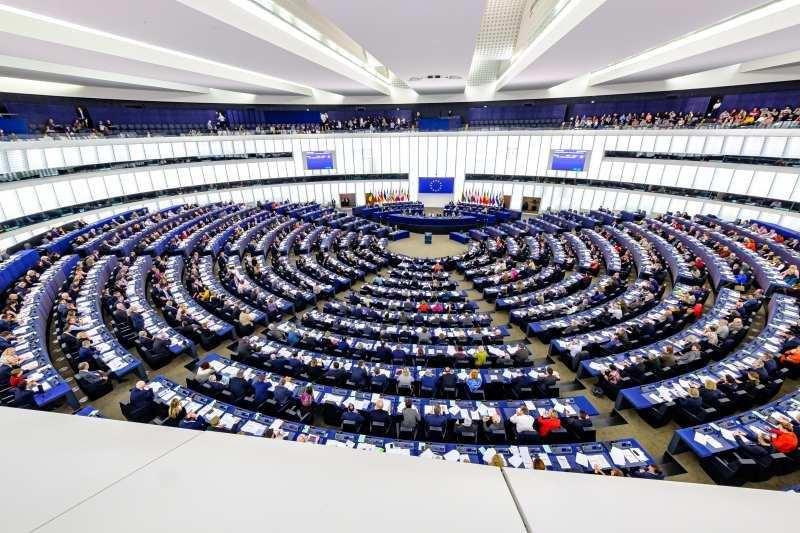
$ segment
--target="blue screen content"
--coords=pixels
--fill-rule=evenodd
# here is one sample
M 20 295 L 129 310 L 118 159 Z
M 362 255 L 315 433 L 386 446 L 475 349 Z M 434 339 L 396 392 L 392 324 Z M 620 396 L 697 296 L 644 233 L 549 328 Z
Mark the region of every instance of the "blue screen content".
M 576 172 L 584 171 L 586 161 L 587 151 L 583 150 L 553 150 L 551 153 L 551 170 L 577 171 Z
M 454 178 L 441 178 L 419 177 L 418 193 L 439 194 L 453 193 L 454 187 Z
M 334 153 L 330 151 L 320 151 L 316 152 L 304 152 L 306 170 L 318 170 L 333 169 L 335 168 L 334 161 Z

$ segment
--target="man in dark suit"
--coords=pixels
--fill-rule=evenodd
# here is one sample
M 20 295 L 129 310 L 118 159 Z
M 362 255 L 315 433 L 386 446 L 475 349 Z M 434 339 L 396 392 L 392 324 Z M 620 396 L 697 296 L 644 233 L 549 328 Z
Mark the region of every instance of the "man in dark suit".
M 559 378 L 556 375 L 552 367 L 547 367 L 545 372 L 545 376 L 537 383 L 538 388 L 539 388 L 542 395 L 547 395 L 549 389 L 557 383 Z
M 581 409 L 577 417 L 573 416 L 565 419 L 563 421 L 566 428 L 577 437 L 582 436 L 583 430 L 587 428 L 592 427 L 593 423 L 589 417 L 587 412 Z
M 342 421 L 353 421 L 356 425 L 356 430 L 359 430 L 364 421 L 364 417 L 354 409 L 354 405 L 351 403 L 348 405 L 346 410 L 342 413 L 341 417 Z
M 137 331 L 143 330 L 145 326 L 143 316 L 140 309 L 137 307 L 132 309 L 129 316 L 130 322 L 132 327 Z
M 528 373 L 524 372 L 519 375 L 512 378 L 511 382 L 511 386 L 512 390 L 518 398 L 525 394 L 525 389 L 531 389 L 532 391 L 535 381 Z
M 153 338 L 151 351 L 157 356 L 164 356 L 170 354 L 170 348 L 171 344 L 168 335 L 164 332 L 160 332 Z
M 97 371 L 91 371 L 87 362 L 81 362 L 78 367 L 78 373 L 74 375 L 86 393 L 91 396 L 100 396 L 107 387 L 108 378 L 105 373 Z
M 228 388 L 236 400 L 240 400 L 248 395 L 251 388 L 249 383 L 244 378 L 244 371 L 240 369 L 235 376 L 231 377 L 228 384 Z
M 433 394 L 435 394 L 437 390 L 438 383 L 438 379 L 431 369 L 426 369 L 422 376 L 420 380 L 420 389 L 433 391 Z
M 80 365 L 80 363 L 85 362 L 90 365 L 95 364 L 95 360 L 98 354 L 96 349 L 91 346 L 91 341 L 88 339 L 83 339 L 81 346 L 79 349 L 78 354 L 75 360 L 76 365 Z
M 237 345 L 236 358 L 238 360 L 247 360 L 251 356 L 252 352 L 252 347 L 248 336 L 240 339 Z
M 250 384 L 254 392 L 254 400 L 257 405 L 262 403 L 270 397 L 270 391 L 271 385 L 265 378 L 265 374 L 257 374 L 253 379 Z
M 119 324 L 129 324 L 129 317 L 126 309 L 125 308 L 124 304 L 120 303 L 116 305 L 116 307 L 112 314 L 115 321 Z
M 376 356 L 380 358 L 381 361 L 388 361 L 392 356 L 392 351 L 388 348 L 384 342 L 381 342 L 379 346 L 375 349 Z
M 208 425 L 204 418 L 196 414 L 198 413 L 194 412 L 187 413 L 185 417 L 179 422 L 179 427 L 185 429 L 201 430 L 201 431 L 206 429 Z
M 440 378 L 441 388 L 454 388 L 457 386 L 458 380 L 457 376 L 455 375 L 449 367 L 446 367 L 443 372 Z
M 381 390 L 385 390 L 387 383 L 387 377 L 381 373 L 379 368 L 375 367 L 372 374 L 371 378 L 371 382 L 372 386 L 377 388 Z
M 375 403 L 374 409 L 369 412 L 369 417 L 371 422 L 375 422 L 384 423 L 388 427 L 391 421 L 391 417 L 389 413 L 384 409 L 384 400 L 379 398 Z
M 154 393 L 145 382 L 140 380 L 136 383 L 134 388 L 131 390 L 130 399 L 130 408 L 137 411 L 150 408 L 154 405 Z
M 437 404 L 438 405 L 434 405 L 433 412 L 425 415 L 424 420 L 429 430 L 432 428 L 444 428 L 447 422 L 447 417 L 442 414 L 441 406 Z
M 331 382 L 336 384 L 341 383 L 345 375 L 345 371 L 340 366 L 339 361 L 334 361 L 328 370 L 324 374 L 325 379 Z
M 366 386 L 368 379 L 368 375 L 364 367 L 363 361 L 359 360 L 355 366 L 351 367 L 350 376 L 350 380 L 358 387 L 362 388 Z
M 286 387 L 286 379 L 282 378 L 277 386 L 273 389 L 273 396 L 276 401 L 279 405 L 283 405 L 287 403 L 292 396 L 292 392 Z
M 19 408 L 34 409 L 37 407 L 35 401 L 35 393 L 38 387 L 34 381 L 28 381 L 24 379 L 17 384 L 17 386 L 14 391 L 14 406 Z

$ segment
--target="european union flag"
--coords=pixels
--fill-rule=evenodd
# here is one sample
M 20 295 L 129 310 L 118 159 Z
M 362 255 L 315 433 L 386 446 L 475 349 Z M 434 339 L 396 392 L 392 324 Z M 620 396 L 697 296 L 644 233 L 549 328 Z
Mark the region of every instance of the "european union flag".
M 450 177 L 445 177 L 441 178 L 435 177 L 419 177 L 419 186 L 418 193 L 441 194 L 453 193 L 454 187 L 454 178 Z

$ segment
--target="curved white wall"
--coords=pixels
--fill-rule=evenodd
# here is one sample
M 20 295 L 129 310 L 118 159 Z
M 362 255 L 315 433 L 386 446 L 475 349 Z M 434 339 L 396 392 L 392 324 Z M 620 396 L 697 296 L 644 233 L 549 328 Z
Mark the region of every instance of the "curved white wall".
M 604 158 L 604 150 L 644 151 L 800 158 L 800 130 L 784 129 L 748 130 L 708 130 L 497 131 L 485 132 L 355 134 L 158 138 L 33 141 L 0 144 L 0 173 L 92 164 L 196 156 L 228 156 L 257 152 L 293 152 L 293 158 L 282 160 L 251 159 L 156 166 L 74 174 L 0 183 L 0 221 L 109 197 L 194 185 L 298 176 L 405 173 L 408 181 L 343 181 L 332 184 L 313 183 L 260 187 L 277 199 L 328 201 L 342 192 L 355 193 L 360 204 L 365 192 L 407 187 L 414 199 L 419 176 L 455 177 L 455 198 L 466 188 L 512 195 L 512 207 L 520 207 L 523 195 L 542 197 L 542 209 L 612 207 L 660 212 L 678 209 L 696 213 L 714 213 L 726 218 L 762 218 L 800 229 L 800 214 L 697 199 L 601 188 L 609 181 L 675 186 L 703 191 L 717 191 L 800 202 L 800 168 L 718 163 Z M 465 183 L 465 174 L 562 177 L 595 180 L 597 187 L 482 181 Z M 561 147 L 592 150 L 586 172 L 549 171 L 550 151 Z M 312 171 L 303 169 L 302 151 L 335 150 L 337 169 Z

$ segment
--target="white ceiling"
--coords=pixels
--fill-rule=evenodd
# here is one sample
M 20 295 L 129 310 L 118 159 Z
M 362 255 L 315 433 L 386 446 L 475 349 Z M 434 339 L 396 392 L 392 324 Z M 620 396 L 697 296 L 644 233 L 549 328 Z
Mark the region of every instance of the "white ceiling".
M 377 103 L 514 99 L 588 95 L 782 81 L 798 78 L 797 65 L 800 51 L 800 0 L 700 0 L 590 0 L 598 8 L 580 10 L 581 0 L 563 0 L 578 6 L 553 23 L 544 23 L 521 50 L 519 43 L 511 60 L 498 62 L 486 52 L 493 43 L 516 43 L 520 28 L 500 13 L 504 0 L 275 0 L 329 40 L 351 50 L 362 50 L 392 73 L 394 81 L 376 81 L 350 59 L 253 14 L 263 8 L 251 0 L 0 0 L 0 5 L 28 11 L 13 22 L 0 11 L 0 76 L 75 84 L 70 93 L 86 96 L 217 102 L 288 103 Z M 776 9 L 758 24 L 766 31 L 723 39 L 706 38 L 702 49 L 670 51 L 672 42 L 683 42 L 685 37 L 767 4 Z M 552 0 L 508 0 L 506 12 L 547 13 L 562 2 Z M 785 59 L 762 69 L 739 68 L 739 64 L 783 55 Z M 668 49 L 656 63 L 635 59 L 650 49 Z M 490 64 L 464 91 L 472 63 Z M 153 55 L 152 45 L 167 49 Z M 58 88 L 37 89 L 54 95 Z M 39 20 L 38 14 L 58 20 Z M 427 75 L 443 76 L 432 81 Z
M 309 0 L 310 4 L 392 69 L 412 87 L 419 92 L 434 91 L 463 91 L 472 58 L 477 34 L 486 2 L 482 0 Z M 459 76 L 458 80 L 426 80 L 426 75 Z M 422 81 L 407 81 L 416 77 L 423 77 Z
M 510 89 L 545 88 L 554 86 L 590 72 L 594 71 L 695 30 L 704 27 L 761 4 L 766 0 L 607 0 L 605 3 L 506 86 Z

